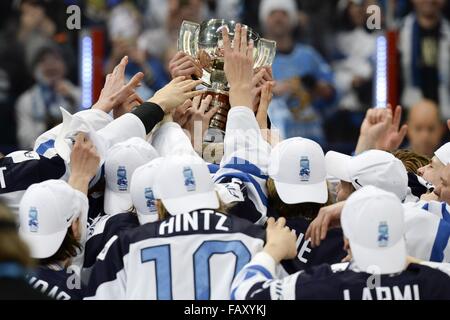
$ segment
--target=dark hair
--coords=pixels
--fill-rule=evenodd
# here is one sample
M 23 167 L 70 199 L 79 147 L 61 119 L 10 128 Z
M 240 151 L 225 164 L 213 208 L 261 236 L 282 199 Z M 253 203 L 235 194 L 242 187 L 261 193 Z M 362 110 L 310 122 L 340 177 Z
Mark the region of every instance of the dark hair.
M 298 217 L 302 217 L 308 220 L 313 220 L 317 215 L 321 207 L 327 205 L 327 203 L 323 204 L 310 202 L 294 204 L 287 204 L 282 201 L 277 192 L 274 183 L 273 179 L 269 178 L 267 181 L 268 198 L 269 206 L 274 210 L 282 217 L 289 218 Z
M 38 49 L 32 58 L 31 63 L 31 70 L 34 70 L 38 64 L 40 63 L 45 56 L 51 54 L 49 55 L 57 56 L 66 64 L 67 64 L 66 60 L 64 58 L 64 54 L 62 50 L 57 44 L 53 43 L 47 43 Z
M 71 227 L 69 227 L 65 237 L 61 245 L 55 254 L 50 257 L 43 259 L 39 259 L 38 261 L 40 265 L 46 265 L 58 262 L 64 261 L 68 259 L 72 258 L 76 256 L 79 249 L 81 249 L 81 245 L 74 235 Z

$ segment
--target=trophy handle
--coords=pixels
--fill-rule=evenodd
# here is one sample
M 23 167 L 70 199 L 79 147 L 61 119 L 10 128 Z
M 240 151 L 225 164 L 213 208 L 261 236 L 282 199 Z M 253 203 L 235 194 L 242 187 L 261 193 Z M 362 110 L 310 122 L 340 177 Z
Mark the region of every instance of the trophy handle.
M 191 22 L 184 20 L 180 28 L 179 36 L 177 46 L 178 44 L 178 50 L 183 52 L 195 58 L 197 57 L 198 49 L 198 37 L 200 26 L 198 23 Z
M 268 40 L 264 38 L 260 38 L 256 49 L 256 56 L 254 64 L 254 68 L 260 68 L 258 67 L 268 66 L 272 65 L 276 52 L 276 41 Z

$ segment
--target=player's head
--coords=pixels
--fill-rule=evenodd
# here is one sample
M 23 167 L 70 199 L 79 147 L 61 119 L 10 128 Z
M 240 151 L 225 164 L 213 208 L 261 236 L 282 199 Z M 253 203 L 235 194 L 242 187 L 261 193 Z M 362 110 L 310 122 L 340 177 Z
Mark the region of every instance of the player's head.
M 405 269 L 407 253 L 404 237 L 405 227 L 404 209 L 399 199 L 396 195 L 373 186 L 365 186 L 356 191 L 348 198 L 343 209 L 341 217 L 341 225 L 343 230 L 344 236 L 348 242 L 353 261 L 362 272 L 387 274 L 400 272 Z
M 423 155 L 414 152 L 414 151 L 406 149 L 399 149 L 391 153 L 395 156 L 395 157 L 401 161 L 405 167 L 408 173 L 412 173 L 416 174 L 419 168 L 420 168 L 429 164 L 431 160 L 427 157 Z
M 38 184 L 34 184 L 29 187 L 21 200 L 19 209 L 20 221 L 19 233 L 31 249 L 31 256 L 36 259 L 40 259 L 40 263 L 44 264 L 65 261 L 74 257 L 78 254 L 78 250 L 85 241 L 86 231 L 88 204 L 87 197 L 79 191 L 74 189 L 63 180 L 49 180 Z
M 276 38 L 290 31 L 297 26 L 298 22 L 298 17 L 296 16 L 297 8 L 297 3 L 293 0 L 263 0 L 260 5 L 259 10 L 259 20 L 263 30 L 267 35 L 267 36 Z
M 130 185 L 133 173 L 138 167 L 150 161 L 158 156 L 157 151 L 148 143 L 143 139 L 135 137 L 127 140 L 121 143 L 116 144 L 108 150 L 106 157 L 104 166 L 105 170 L 105 182 L 106 182 L 104 198 L 104 209 L 106 214 L 115 214 L 124 212 L 132 206 L 130 191 Z
M 201 209 L 218 209 L 220 205 L 207 164 L 199 157 L 193 155 L 173 155 L 165 158 L 158 171 L 158 174 L 155 179 L 154 188 L 155 198 L 160 199 L 161 203 L 170 215 L 182 214 Z
M 270 207 L 283 216 L 301 215 L 307 218 L 314 218 L 317 214 L 319 210 L 328 200 L 328 190 L 326 180 L 326 172 L 324 154 L 322 148 L 314 141 L 307 139 L 297 137 L 284 140 L 275 146 L 272 151 L 269 164 L 269 179 L 267 183 L 269 200 Z
M 441 180 L 434 191 L 434 192 L 439 198 L 439 200 L 443 201 L 450 205 L 450 164 L 447 164 L 444 169 L 441 176 Z
M 340 186 L 338 188 L 337 202 L 347 199 L 354 190 L 357 190 L 365 186 L 371 185 L 396 194 L 399 199 L 403 201 L 407 195 L 408 181 L 407 173 L 405 168 L 401 161 L 388 152 L 377 150 L 370 150 L 353 157 L 333 151 L 329 151 L 325 157 L 327 170 L 328 174 L 341 180 Z
M 435 152 L 429 164 L 422 167 L 418 169 L 418 174 L 424 178 L 427 181 L 436 186 L 440 183 L 440 179 L 445 166 L 450 162 L 450 142 L 448 142 L 442 146 L 437 150 Z
M 164 161 L 164 157 L 158 157 L 139 167 L 133 173 L 130 186 L 130 191 L 132 202 L 137 214 L 140 224 L 150 223 L 158 220 L 157 200 L 154 193 L 154 188 L 155 178 L 161 165 Z
M 33 263 L 32 259 L 30 257 L 30 251 L 26 244 L 19 236 L 17 229 L 17 225 L 15 219 L 15 217 L 9 209 L 2 203 L 0 203 L 0 263 L 9 262 L 14 262 L 19 264 L 25 267 L 31 267 Z
M 440 119 L 439 108 L 433 101 L 427 100 L 422 100 L 412 107 L 408 115 L 408 138 L 410 146 L 413 151 L 426 156 L 431 157 L 440 144 L 444 132 L 442 123 Z

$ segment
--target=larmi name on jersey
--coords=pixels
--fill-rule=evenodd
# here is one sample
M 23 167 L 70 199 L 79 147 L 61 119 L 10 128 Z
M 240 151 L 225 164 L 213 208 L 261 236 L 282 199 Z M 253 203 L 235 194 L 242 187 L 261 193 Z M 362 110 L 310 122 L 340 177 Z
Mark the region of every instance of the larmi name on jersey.
M 403 290 L 398 286 L 388 287 L 390 286 L 380 286 L 370 289 L 368 287 L 364 287 L 362 292 L 362 296 L 351 296 L 349 289 L 343 289 L 343 296 L 344 300 L 420 300 L 419 287 L 418 283 L 412 285 L 408 284 L 403 286 Z

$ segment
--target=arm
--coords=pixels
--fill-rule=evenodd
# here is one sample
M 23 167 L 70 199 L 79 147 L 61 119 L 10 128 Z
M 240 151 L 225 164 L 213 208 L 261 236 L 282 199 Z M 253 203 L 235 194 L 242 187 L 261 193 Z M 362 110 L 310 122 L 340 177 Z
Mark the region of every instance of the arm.
M 255 255 L 251 261 L 239 272 L 232 284 L 231 295 L 231 300 L 243 300 L 256 299 L 258 300 L 295 299 L 295 287 L 299 273 L 293 274 L 281 280 L 275 278 L 277 264 L 283 259 L 293 259 L 296 255 L 296 238 L 294 233 L 289 230 L 285 225 L 285 218 L 280 218 L 276 223 L 273 218 L 269 218 L 267 225 L 267 242 L 263 251 Z

